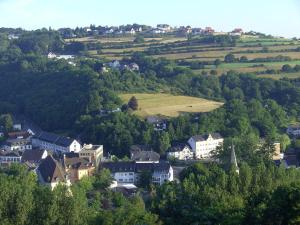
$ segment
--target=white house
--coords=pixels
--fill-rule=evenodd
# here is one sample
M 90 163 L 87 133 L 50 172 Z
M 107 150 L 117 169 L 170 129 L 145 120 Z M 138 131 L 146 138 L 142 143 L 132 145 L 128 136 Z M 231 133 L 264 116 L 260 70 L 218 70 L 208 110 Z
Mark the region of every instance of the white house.
M 167 152 L 167 158 L 170 159 L 185 160 L 192 159 L 194 158 L 194 154 L 190 147 L 186 144 L 180 143 L 171 147 Z
M 20 154 L 16 151 L 2 151 L 4 150 L 0 151 L 0 164 L 6 164 L 15 163 L 19 163 L 21 162 L 21 158 Z
M 45 132 L 41 132 L 32 137 L 32 145 L 33 147 L 37 147 L 53 151 L 54 152 L 59 152 L 63 153 L 70 152 L 78 152 L 81 150 L 81 146 L 79 142 L 77 140 L 66 137 L 60 136 L 53 133 Z
M 119 183 L 128 183 L 137 184 L 139 180 L 140 176 L 143 172 L 149 172 L 153 175 L 152 176 L 151 180 L 153 184 L 158 184 L 160 185 L 168 181 L 173 181 L 173 169 L 170 164 L 166 162 L 152 163 L 144 163 L 128 162 L 122 161 L 124 162 L 106 162 L 102 164 L 102 168 L 104 168 L 109 169 L 111 173 L 113 178 Z
M 188 144 L 191 146 L 193 153 L 194 151 L 195 157 L 196 159 L 209 158 L 211 155 L 212 151 L 217 150 L 215 149 L 219 146 L 222 146 L 223 144 L 224 139 L 222 137 L 219 133 L 214 133 L 210 134 L 202 135 L 197 135 L 192 137 L 188 140 Z
M 4 146 L 5 150 L 10 151 L 19 150 L 24 151 L 22 150 L 32 149 L 32 145 L 30 140 L 29 138 L 25 139 L 21 138 L 14 138 L 12 139 L 8 139 L 4 144 Z

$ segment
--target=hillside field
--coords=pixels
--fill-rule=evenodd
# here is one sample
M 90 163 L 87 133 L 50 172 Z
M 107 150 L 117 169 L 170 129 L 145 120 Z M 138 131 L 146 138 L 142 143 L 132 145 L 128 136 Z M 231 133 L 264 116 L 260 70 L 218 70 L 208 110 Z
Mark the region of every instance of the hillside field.
M 177 96 L 169 94 L 164 94 L 160 93 L 156 94 L 132 93 L 134 94 L 120 94 L 119 96 L 125 104 L 127 103 L 132 96 L 136 97 L 138 101 L 139 109 L 133 113 L 139 116 L 144 117 L 154 115 L 158 115 L 166 117 L 175 117 L 182 113 L 186 113 L 190 112 L 194 113 L 199 112 L 206 112 L 211 111 L 223 105 L 223 103 L 204 99 L 200 98 L 185 96 Z

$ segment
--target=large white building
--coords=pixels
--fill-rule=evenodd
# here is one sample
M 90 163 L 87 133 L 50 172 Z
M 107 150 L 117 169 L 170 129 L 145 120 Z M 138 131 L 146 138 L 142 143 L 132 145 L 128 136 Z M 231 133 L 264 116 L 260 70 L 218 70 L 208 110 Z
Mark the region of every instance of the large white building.
M 40 132 L 40 133 L 32 137 L 32 146 L 45 149 L 50 150 L 54 152 L 66 153 L 67 152 L 78 152 L 81 150 L 81 146 L 79 142 L 77 140 L 66 137 L 60 136 L 52 133 L 46 132 Z
M 126 183 L 137 184 L 139 180 L 140 176 L 143 172 L 150 172 L 152 175 L 152 183 L 155 184 L 161 185 L 165 182 L 169 181 L 173 181 L 173 169 L 170 164 L 166 162 L 152 163 L 146 163 L 126 162 L 108 162 L 102 164 L 102 168 L 104 168 L 109 169 L 111 173 L 113 178 L 119 183 Z
M 211 153 L 219 146 L 222 146 L 223 144 L 224 139 L 222 137 L 219 133 L 211 133 L 213 134 L 198 135 L 191 137 L 188 141 L 188 142 L 191 147 L 193 152 L 194 152 L 195 156 L 196 159 L 209 158 L 211 157 Z
M 80 152 L 79 153 L 79 157 L 82 158 L 88 158 L 90 163 L 91 162 L 94 163 L 94 164 L 96 168 L 98 167 L 100 162 L 103 157 L 103 145 L 96 145 L 88 144 L 84 144 Z

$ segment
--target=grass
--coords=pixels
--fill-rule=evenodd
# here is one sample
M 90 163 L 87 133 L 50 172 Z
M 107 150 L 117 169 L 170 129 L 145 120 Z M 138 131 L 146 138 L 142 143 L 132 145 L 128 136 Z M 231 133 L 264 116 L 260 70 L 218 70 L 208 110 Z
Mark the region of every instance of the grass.
M 209 112 L 223 105 L 223 103 L 204 99 L 200 98 L 185 96 L 177 96 L 175 95 L 158 93 L 156 94 L 135 93 L 133 94 L 121 94 L 120 97 L 124 103 L 127 103 L 132 96 L 134 96 L 138 99 L 139 109 L 133 113 L 144 118 L 148 116 L 157 115 L 164 117 L 175 117 L 183 113 Z

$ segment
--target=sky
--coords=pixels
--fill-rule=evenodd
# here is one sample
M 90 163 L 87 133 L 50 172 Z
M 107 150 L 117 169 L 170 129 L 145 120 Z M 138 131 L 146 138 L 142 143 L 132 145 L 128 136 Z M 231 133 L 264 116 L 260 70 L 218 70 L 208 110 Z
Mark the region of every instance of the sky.
M 137 23 L 151 25 L 153 26 L 159 23 L 166 23 L 173 26 L 190 25 L 193 27 L 202 27 L 211 26 L 217 31 L 229 31 L 238 27 L 243 28 L 246 32 L 252 30 L 277 36 L 292 37 L 300 37 L 300 0 L 0 0 L 0 27 L 19 27 L 31 30 L 46 27 L 51 27 L 55 29 L 63 27 L 80 27 L 87 26 L 91 24 L 100 25 L 117 25 Z

